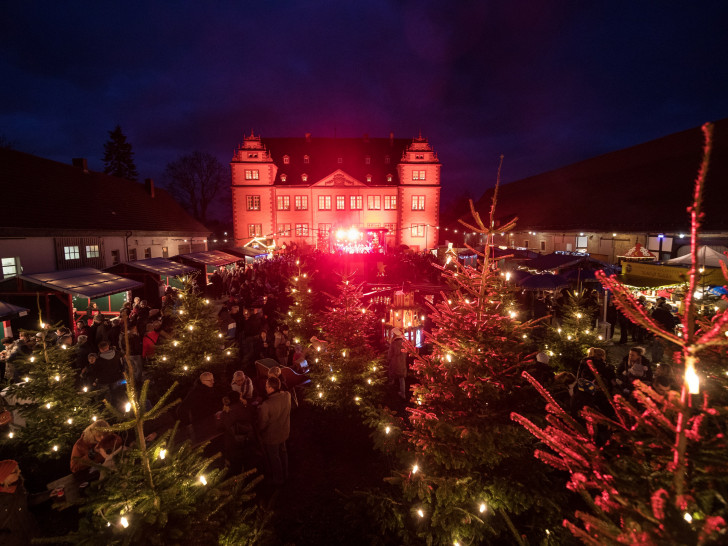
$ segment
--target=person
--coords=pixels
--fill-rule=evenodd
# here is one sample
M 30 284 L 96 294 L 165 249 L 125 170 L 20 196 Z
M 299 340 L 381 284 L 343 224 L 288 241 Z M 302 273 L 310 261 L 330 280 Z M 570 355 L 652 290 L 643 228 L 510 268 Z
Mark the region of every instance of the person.
M 259 336 L 255 339 L 254 360 L 257 360 L 267 358 L 275 358 L 276 355 L 273 343 L 269 340 L 267 331 L 264 329 L 260 331 Z
M 399 386 L 399 396 L 406 400 L 406 383 L 407 369 L 406 354 L 402 351 L 404 340 L 401 329 L 395 328 L 392 331 L 392 340 L 389 347 L 388 354 L 388 374 L 391 382 Z
M 82 433 L 80 437 L 73 446 L 70 462 L 70 470 L 79 482 L 89 481 L 95 470 L 92 463 L 106 465 L 110 464 L 114 456 L 122 446 L 122 440 L 117 434 L 108 431 L 110 425 L 104 420 L 97 420 L 89 425 Z
M 245 405 L 253 398 L 254 392 L 253 382 L 249 376 L 248 378 L 242 370 L 234 371 L 231 384 L 231 389 L 232 393 L 236 393 L 241 403 Z M 236 396 L 231 396 L 230 399 L 233 400 Z
M 664 297 L 657 298 L 657 304 L 655 308 L 652 312 L 652 319 L 656 322 L 667 332 L 674 333 L 674 330 L 679 321 L 673 314 L 670 306 Z
M 536 354 L 536 362 L 527 369 L 528 373 L 532 376 L 542 385 L 547 387 L 549 385 L 553 382 L 555 374 L 549 364 L 550 358 L 548 354 L 544 352 L 540 352 Z
M 0 354 L 0 381 L 6 379 L 13 383 L 18 381 L 19 376 L 19 372 L 14 363 L 20 358 L 21 354 L 18 346 L 12 337 L 6 337 L 1 340 L 4 348 Z
M 644 356 L 644 349 L 641 347 L 633 347 L 624 358 L 617 370 L 617 378 L 616 382 L 628 393 L 633 390 L 632 384 L 634 380 L 638 379 L 648 384 L 652 383 L 653 376 L 651 364 L 649 360 Z
M 614 369 L 606 361 L 606 352 L 603 348 L 591 347 L 588 351 L 586 358 L 581 361 L 578 372 L 577 377 L 588 381 L 595 382 L 595 376 L 591 368 L 588 363 L 590 361 L 610 393 L 613 388 L 615 379 L 616 379 Z
M 271 472 L 271 477 L 273 485 L 281 485 L 288 477 L 288 458 L 286 442 L 290 434 L 290 422 L 291 400 L 290 392 L 281 390 L 281 382 L 275 377 L 269 377 L 266 381 L 266 390 L 268 397 L 259 407 L 258 423 L 261 440 Z
M 4 546 L 24 546 L 30 544 L 34 534 L 35 524 L 28 510 L 27 496 L 18 462 L 9 459 L 0 461 L 0 543 Z
M 203 372 L 199 378 L 177 409 L 177 418 L 185 424 L 191 424 L 193 435 L 198 439 L 207 436 L 215 426 L 214 417 L 216 413 L 222 406 L 222 396 L 215 387 L 214 375 L 210 372 Z

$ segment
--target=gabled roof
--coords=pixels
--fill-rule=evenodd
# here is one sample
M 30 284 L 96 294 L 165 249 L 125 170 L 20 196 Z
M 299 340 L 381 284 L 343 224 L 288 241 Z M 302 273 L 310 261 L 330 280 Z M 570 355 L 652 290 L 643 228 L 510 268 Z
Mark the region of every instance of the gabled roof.
M 155 188 L 155 197 L 151 197 L 145 189 L 144 184 L 91 171 L 85 172 L 80 168 L 12 150 L 0 149 L 0 179 L 2 183 L 4 204 L 0 232 L 7 233 L 11 231 L 19 233 L 31 228 L 45 228 L 56 232 L 60 230 L 125 231 L 163 231 L 190 234 L 208 235 L 211 231 L 187 213 L 164 189 Z
M 642 144 L 600 156 L 545 173 L 502 185 L 499 192 L 495 216 L 502 222 L 518 216 L 517 229 L 564 231 L 689 231 L 690 221 L 686 208 L 691 204 L 695 180 L 701 164 L 704 141 L 700 126 Z M 728 118 L 715 122 L 713 148 L 710 166 L 704 190 L 705 230 L 712 231 L 728 230 L 728 216 L 725 212 L 725 205 L 728 201 Z M 476 208 L 484 217 L 488 217 L 493 191 L 491 187 L 478 201 Z
M 365 183 L 368 174 L 372 176 L 372 185 L 397 185 L 399 181 L 397 166 L 412 139 L 366 138 L 270 138 L 262 137 L 261 142 L 269 151 L 273 160 L 278 167 L 276 184 L 295 185 L 308 185 L 330 175 L 337 169 L 343 169 L 350 175 Z M 302 174 L 308 174 L 308 182 L 302 182 Z M 284 164 L 284 156 L 288 156 L 290 163 Z M 286 182 L 281 182 L 281 175 L 286 175 Z M 392 174 L 392 182 L 387 182 L 387 177 Z M 304 156 L 308 156 L 309 163 L 304 163 Z M 366 163 L 366 157 L 370 158 L 370 164 Z

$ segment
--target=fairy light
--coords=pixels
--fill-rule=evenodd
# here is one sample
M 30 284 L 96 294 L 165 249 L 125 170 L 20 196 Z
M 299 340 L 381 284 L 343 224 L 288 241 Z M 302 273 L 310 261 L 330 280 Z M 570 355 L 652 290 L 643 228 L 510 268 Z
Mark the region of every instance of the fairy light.
M 228 356 L 232 353 L 228 350 L 226 352 L 227 357 Z
M 167 360 L 167 357 L 166 356 L 162 356 L 162 360 L 165 361 Z
M 515 311 L 510 311 L 509 315 L 510 315 L 511 318 L 515 318 L 517 314 Z
M 417 473 L 419 471 L 419 467 L 418 464 L 414 464 L 414 465 L 411 472 L 413 475 Z
M 218 333 L 218 337 L 221 338 L 223 337 L 223 334 L 222 333 Z
M 318 397 L 321 398 L 323 397 L 323 392 L 319 391 L 318 393 Z
M 30 377 L 26 376 L 25 378 L 24 376 L 24 382 L 30 382 Z M 727 333 L 728 335 L 728 332 Z
M 421 508 L 417 510 L 417 514 L 420 518 L 424 518 L 424 512 Z
M 97 417 L 96 416 L 92 416 L 92 421 L 95 422 L 97 421 Z
M 46 403 L 45 407 L 48 409 L 52 408 L 51 407 L 51 403 L 49 402 L 50 403 Z
M 189 369 L 187 365 L 185 365 L 184 367 L 183 365 L 183 370 L 185 371 L 189 371 L 187 370 Z
M 202 485 L 207 485 L 207 481 L 204 475 L 200 475 L 199 477 L 199 481 L 200 481 Z
M 452 356 L 449 352 L 446 356 L 446 358 L 448 362 L 452 362 Z
M 689 523 L 691 523 L 693 518 L 692 517 L 688 512 L 685 512 L 684 516 L 683 516 L 685 521 Z
M 72 424 L 73 421 L 72 418 L 68 418 L 67 421 L 67 422 L 69 425 Z
M 83 387 L 83 392 L 86 393 L 88 392 L 88 387 L 86 386 Z
M 336 378 L 333 374 L 330 378 L 331 382 L 335 382 L 336 380 Z
M 14 434 L 13 432 L 9 432 L 8 435 L 8 436 L 10 439 L 14 438 Z
M 688 392 L 691 394 L 698 394 L 700 381 L 698 376 L 695 370 L 695 362 L 696 358 L 693 356 L 688 356 L 686 359 L 685 382 L 688 388 Z
M 30 360 L 31 363 L 35 362 L 35 357 L 33 356 L 31 356 L 29 360 Z
M 370 386 L 372 383 L 372 382 L 371 378 L 369 378 L 368 377 L 367 382 Z
M 209 305 L 210 301 L 209 299 L 205 299 L 205 304 L 208 305 Z
M 193 331 L 194 330 L 194 326 L 193 325 L 189 325 L 188 328 L 189 331 Z
M 131 403 L 129 402 L 127 402 L 125 406 L 125 412 L 129 412 L 131 409 Z
M 56 375 L 54 378 L 56 382 L 60 382 L 61 379 L 59 375 Z
M 359 396 L 355 396 L 354 399 L 354 401 L 358 403 L 361 400 Z
M 386 426 L 385 429 L 385 434 L 390 434 L 391 430 L 390 426 Z
M 479 507 L 479 511 L 480 513 L 484 513 L 486 511 L 487 507 L 485 503 L 480 503 Z
M 126 517 L 122 516 L 120 519 L 120 524 L 123 526 L 121 527 L 127 528 L 129 527 L 129 523 Z
M 583 315 L 581 315 L 583 314 L 579 312 L 575 314 L 577 319 L 581 319 Z
M 163 460 L 166 458 L 167 450 L 165 449 L 161 449 L 159 453 L 159 458 Z
M 211 356 L 207 355 L 209 356 L 206 356 L 206 359 L 208 362 L 211 361 Z
M 59 448 L 59 446 L 58 445 L 54 445 L 52 448 L 54 452 L 58 452 Z

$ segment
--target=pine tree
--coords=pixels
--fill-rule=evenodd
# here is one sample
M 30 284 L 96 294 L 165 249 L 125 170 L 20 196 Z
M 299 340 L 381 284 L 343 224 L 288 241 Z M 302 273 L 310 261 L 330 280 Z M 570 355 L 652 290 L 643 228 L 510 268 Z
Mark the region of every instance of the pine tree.
M 103 416 L 99 392 L 89 392 L 85 386 L 81 392 L 76 386 L 76 373 L 71 365 L 73 354 L 72 348 L 50 342 L 52 330 L 46 326 L 41 332 L 32 354 L 28 355 L 19 365 L 22 382 L 10 385 L 7 390 L 7 397 L 17 400 L 17 413 L 26 423 L 22 426 L 15 426 L 2 439 L 3 443 L 21 444 L 36 458 L 58 457 L 67 454 L 81 433 L 91 421 Z
M 384 379 L 384 371 L 381 360 L 374 348 L 376 316 L 363 302 L 362 284 L 356 284 L 349 279 L 343 277 L 338 286 L 338 295 L 332 296 L 328 307 L 322 314 L 318 326 L 324 339 L 313 343 L 312 352 L 313 362 L 309 361 L 311 382 L 313 386 L 307 393 L 310 400 L 321 406 L 342 409 L 352 409 L 364 401 L 370 403 L 379 397 Z
M 435 328 L 426 340 L 432 344 L 432 354 L 415 354 L 411 369 L 415 380 L 413 395 L 416 405 L 409 409 L 409 420 L 398 420 L 392 414 L 375 427 L 383 446 L 397 448 L 399 459 L 406 462 L 388 481 L 398 488 L 384 511 L 393 514 L 385 523 L 397 520 L 407 527 L 398 531 L 403 542 L 418 542 L 423 539 L 429 544 L 535 543 L 548 540 L 554 524 L 560 516 L 559 497 L 553 494 L 553 480 L 558 481 L 545 465 L 532 465 L 527 456 L 536 443 L 509 420 L 510 412 L 516 408 L 537 418 L 544 413 L 533 390 L 521 376 L 522 371 L 533 364 L 534 346 L 530 339 L 533 323 L 517 321 L 517 310 L 510 305 L 511 296 L 503 278 L 488 257 L 493 234 L 481 221 L 470 204 L 477 227 L 466 224 L 466 229 L 486 235 L 487 244 L 476 269 L 459 265 L 443 269 L 443 276 L 451 289 L 446 299 L 431 307 L 430 316 Z M 509 231 L 515 224 L 515 220 L 497 231 Z M 489 225 L 493 225 L 496 189 Z
M 300 344 L 307 345 L 312 337 L 318 335 L 319 331 L 315 323 L 314 302 L 314 295 L 312 289 L 312 276 L 298 258 L 295 265 L 297 269 L 296 273 L 290 278 L 290 289 L 293 302 L 289 309 L 288 314 L 291 333 L 295 344 L 302 343 Z
M 638 380 L 632 401 L 617 394 L 610 402 L 615 415 L 608 417 L 587 406 L 581 414 L 587 426 L 574 420 L 533 380 L 546 400 L 549 413 L 548 426 L 539 426 L 519 413 L 512 416 L 548 447 L 535 452 L 536 457 L 569 474 L 568 488 L 581 495 L 587 509 L 575 512 L 575 519 L 563 522 L 572 534 L 587 544 L 716 544 L 726 542 L 728 510 L 725 500 L 728 496 L 728 410 L 723 402 L 716 403 L 712 398 L 721 395 L 728 385 L 723 374 L 713 378 L 712 385 L 700 392 L 701 375 L 710 359 L 710 350 L 718 347 L 724 356 L 728 345 L 728 312 L 719 313 L 710 321 L 698 323 L 694 299 L 697 283 L 697 253 L 702 212 L 702 193 L 709 162 L 712 139 L 712 124 L 703 125 L 706 142 L 703 161 L 696 183 L 691 213 L 691 247 L 692 263 L 689 273 L 689 286 L 683 301 L 682 332 L 678 335 L 661 329 L 616 277 L 599 276 L 601 283 L 613 292 L 616 304 L 630 320 L 680 349 L 679 354 L 685 372 L 680 394 L 674 390 L 662 395 Z
M 127 142 L 127 138 L 122 131 L 121 127 L 118 124 L 113 131 L 109 131 L 109 139 L 104 145 L 104 173 L 131 180 L 137 180 L 139 175 L 134 163 L 132 145 Z
M 195 275 L 183 278 L 183 287 L 178 294 L 179 305 L 175 309 L 175 319 L 173 328 L 168 336 L 160 337 L 151 366 L 153 375 L 157 384 L 168 386 L 171 378 L 180 380 L 185 384 L 194 380 L 203 371 L 222 371 L 227 363 L 232 360 L 236 352 L 235 347 L 225 347 L 224 336 L 219 330 L 212 302 L 201 294 L 195 282 Z

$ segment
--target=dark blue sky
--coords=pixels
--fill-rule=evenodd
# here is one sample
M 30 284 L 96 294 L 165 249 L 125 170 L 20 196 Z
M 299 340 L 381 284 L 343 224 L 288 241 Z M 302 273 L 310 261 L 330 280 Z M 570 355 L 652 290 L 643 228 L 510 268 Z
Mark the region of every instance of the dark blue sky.
M 430 139 L 443 164 L 443 196 L 445 202 L 469 188 L 475 198 L 494 183 L 499 153 L 505 153 L 503 179 L 511 181 L 728 116 L 728 2 L 642 1 L 549 1 L 335 1 L 285 2 L 3 2 L 0 11 L 0 134 L 20 150 L 65 162 L 74 157 L 88 157 L 91 170 L 102 170 L 103 145 L 114 126 L 119 123 L 134 147 L 139 176 L 160 179 L 166 163 L 197 149 L 213 153 L 226 165 L 242 135 L 252 129 L 264 136 L 298 136 L 310 131 L 314 136 L 415 136 L 420 132 Z

